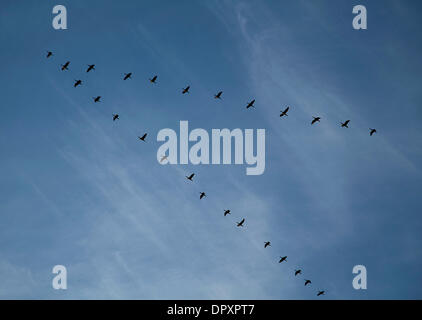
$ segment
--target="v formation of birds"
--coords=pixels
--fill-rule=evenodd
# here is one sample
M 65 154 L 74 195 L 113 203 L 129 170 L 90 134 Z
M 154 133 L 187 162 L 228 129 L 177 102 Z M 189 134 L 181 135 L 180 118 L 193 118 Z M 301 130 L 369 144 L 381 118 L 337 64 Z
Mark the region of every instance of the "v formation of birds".
M 280 117 L 288 116 L 290 108 L 289 106 L 280 112 Z M 347 120 L 339 123 L 342 128 L 349 128 L 348 126 L 351 120 Z M 318 117 L 312 117 L 311 126 L 321 121 L 321 117 L 317 116 Z M 246 109 L 252 108 L 251 107 L 255 108 L 255 99 L 254 99 L 247 103 Z M 61 70 L 64 71 L 69 69 L 70 61 L 65 62 L 65 64 L 61 65 Z M 132 72 L 124 73 L 122 79 L 127 80 L 132 78 Z M 243 217 L 242 220 L 236 223 L 236 227 L 243 227 L 246 220 Z M 150 82 L 156 84 L 159 76 L 155 75 L 149 79 Z M 95 70 L 95 65 L 93 64 L 87 67 L 86 71 L 87 73 Z M 189 93 L 190 85 L 189 85 L 182 89 L 181 93 L 184 94 Z M 224 91 L 220 91 L 214 95 L 214 99 L 220 99 Z M 82 80 L 75 80 L 74 85 L 75 88 L 83 84 Z M 295 277 L 302 274 L 302 270 L 298 269 L 293 271 Z M 186 179 L 193 182 L 193 179 L 196 173 L 193 173 L 186 177 Z M 112 121 L 119 120 L 119 114 L 112 114 Z M 142 136 L 138 136 L 138 139 L 144 142 L 147 135 L 145 132 Z M 264 241 L 264 249 L 271 246 L 271 241 Z M 287 256 L 280 257 L 279 263 L 287 262 Z M 92 98 L 95 103 L 100 102 L 101 96 L 97 96 Z M 201 200 L 206 197 L 206 192 L 200 192 L 199 199 Z M 312 281 L 308 279 L 304 279 L 304 285 L 306 286 L 310 285 Z M 224 216 L 230 215 L 231 213 L 230 209 L 224 209 Z M 376 129 L 370 128 L 369 131 L 370 136 L 377 132 Z M 324 290 L 317 291 L 317 297 L 325 294 Z M 47 58 L 53 57 L 53 53 L 51 51 L 47 51 Z M 163 155 L 160 162 L 164 161 L 168 157 L 165 155 Z

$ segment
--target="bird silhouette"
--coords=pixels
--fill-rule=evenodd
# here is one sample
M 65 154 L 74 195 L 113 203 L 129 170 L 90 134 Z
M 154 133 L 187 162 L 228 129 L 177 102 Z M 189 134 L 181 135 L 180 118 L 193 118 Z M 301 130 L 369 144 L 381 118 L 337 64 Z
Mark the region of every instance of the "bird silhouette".
M 100 102 L 101 96 L 96 96 L 98 97 L 93 97 L 93 99 L 95 103 Z
M 169 157 L 167 155 L 163 155 L 161 158 L 160 163 L 161 163 Z
M 318 291 L 317 297 L 318 296 L 325 295 L 325 291 Z
M 80 80 L 75 80 L 74 86 L 76 89 L 77 86 L 82 84 L 82 81 Z
M 221 91 L 219 92 L 215 95 L 214 96 L 215 99 L 221 99 L 221 96 L 223 92 Z
M 152 78 L 148 80 L 152 83 L 156 83 L 157 77 L 157 75 L 156 75 Z
M 349 128 L 348 125 L 350 121 L 351 120 L 347 120 L 343 123 L 339 122 L 341 123 L 341 127 L 348 128 Z
M 255 99 L 254 99 L 248 103 L 246 107 L 246 109 L 250 108 L 251 107 L 256 107 L 254 106 L 255 100 Z
M 267 248 L 268 246 L 272 246 L 271 245 L 270 241 L 268 241 L 264 243 L 264 248 Z
M 371 136 L 375 133 L 378 131 L 375 129 L 371 129 L 370 127 L 370 136 Z
M 119 115 L 117 114 L 113 114 L 113 121 L 118 120 L 119 119 Z
M 287 261 L 287 256 L 283 256 L 285 257 L 280 257 L 279 263 L 281 263 L 285 261 Z
M 195 175 L 193 172 L 190 176 L 186 176 L 187 179 L 191 181 L 194 181 L 192 180 Z
M 227 214 L 231 214 L 231 211 L 229 210 L 224 210 L 224 216 L 229 215 Z
M 239 222 L 237 223 L 237 227 L 243 227 L 244 221 L 245 223 L 245 218 L 244 218 Z
M 91 70 L 95 70 L 95 64 L 91 64 L 93 65 L 88 65 L 88 67 L 86 71 L 87 73 L 91 71 Z
M 141 137 L 138 136 L 138 139 L 145 142 L 145 139 L 147 135 L 147 133 L 146 133 Z
M 190 86 L 187 86 L 187 87 L 183 89 L 182 94 L 189 93 Z
M 302 271 L 300 268 L 299 270 L 295 270 L 295 276 L 297 276 L 297 275 L 302 273 Z
M 305 280 L 305 284 L 303 285 L 308 286 L 306 285 L 313 283 L 309 280 Z
M 287 112 L 289 111 L 289 107 L 288 107 L 283 111 L 279 111 L 281 112 L 280 117 L 287 116 L 288 116 Z
M 131 79 L 132 73 L 131 72 L 129 73 L 125 73 L 124 76 L 123 80 Z
M 311 123 L 312 125 L 316 123 L 316 122 L 320 122 L 320 119 L 322 118 L 318 117 L 313 117 L 313 119 Z
M 200 199 L 204 198 L 206 196 L 205 192 L 200 192 Z
M 47 53 L 46 57 L 48 58 L 52 56 L 54 54 L 50 51 L 47 51 Z
M 70 63 L 70 61 L 68 61 L 63 65 L 61 65 L 61 70 L 64 71 L 64 70 L 68 70 L 68 67 Z

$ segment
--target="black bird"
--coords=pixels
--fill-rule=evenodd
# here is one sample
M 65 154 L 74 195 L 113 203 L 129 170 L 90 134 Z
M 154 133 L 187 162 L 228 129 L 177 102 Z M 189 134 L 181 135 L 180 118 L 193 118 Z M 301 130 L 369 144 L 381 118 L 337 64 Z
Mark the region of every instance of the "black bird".
M 231 211 L 229 210 L 225 210 L 224 212 L 224 216 L 229 215 L 227 214 L 231 214 Z
M 297 276 L 297 275 L 302 273 L 301 269 L 297 270 L 295 270 L 295 276 Z
M 318 117 L 313 117 L 313 120 L 311 124 L 313 125 L 314 124 L 317 122 L 320 122 L 320 119 L 322 118 Z
M 187 179 L 191 181 L 193 181 L 192 178 L 193 178 L 195 174 L 193 172 L 190 176 L 186 176 Z
M 96 96 L 98 97 L 93 97 L 93 99 L 95 103 L 100 102 L 101 96 Z
M 75 80 L 74 86 L 76 89 L 77 86 L 82 84 L 82 81 L 80 80 Z
M 255 99 L 252 100 L 252 101 L 247 104 L 246 109 L 251 108 L 249 107 L 254 107 Z
M 264 248 L 267 248 L 268 246 L 272 246 L 271 245 L 270 241 L 267 241 L 266 243 L 265 241 Z
M 341 127 L 349 128 L 348 125 L 350 121 L 351 120 L 347 120 L 343 123 L 341 123 Z
M 119 115 L 117 114 L 113 114 L 113 121 L 118 120 L 119 119 Z
M 288 107 L 283 111 L 279 111 L 281 112 L 280 117 L 287 116 L 288 116 L 287 112 L 289 111 L 289 107 Z
M 169 157 L 167 155 L 163 155 L 161 158 L 160 163 L 161 163 Z
M 214 96 L 215 99 L 221 99 L 221 96 L 223 92 L 221 91 L 219 92 L 215 95 Z
M 152 78 L 148 80 L 152 83 L 156 83 L 157 77 L 157 75 L 156 75 Z
M 206 196 L 205 192 L 200 192 L 200 199 L 201 199 Z
M 317 297 L 318 296 L 326 294 L 325 293 L 325 291 L 318 291 Z
M 375 129 L 371 129 L 370 127 L 370 136 L 371 136 L 375 133 L 378 131 Z
M 243 227 L 244 221 L 245 223 L 245 218 L 244 218 L 239 222 L 237 223 L 237 227 Z
M 46 57 L 48 58 L 52 56 L 54 54 L 50 51 L 47 51 L 47 56 Z
M 61 70 L 64 71 L 64 70 L 68 70 L 68 67 L 70 63 L 70 61 L 68 61 L 63 65 L 61 65 Z
M 88 67 L 86 71 L 86 72 L 90 72 L 91 70 L 95 70 L 95 64 L 91 64 L 93 65 L 88 65 Z
M 132 73 L 131 72 L 129 73 L 126 74 L 125 72 L 123 80 L 131 79 Z
M 285 257 L 280 257 L 280 259 L 279 263 L 281 263 L 285 261 L 287 261 L 287 256 L 283 256 Z
M 144 141 L 145 143 L 145 139 L 147 135 L 147 133 L 146 133 L 141 137 L 138 136 L 138 139 Z
M 189 93 L 190 86 L 187 86 L 187 87 L 183 89 L 182 94 Z
M 304 283 L 305 286 L 312 283 L 310 280 L 305 280 L 305 285 Z

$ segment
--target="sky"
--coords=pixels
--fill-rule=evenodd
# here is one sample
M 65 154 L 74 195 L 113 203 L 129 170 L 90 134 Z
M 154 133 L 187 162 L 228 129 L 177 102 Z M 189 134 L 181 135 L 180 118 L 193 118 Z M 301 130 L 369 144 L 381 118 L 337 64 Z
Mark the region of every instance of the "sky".
M 82 0 L 37 2 L 3 0 L 0 4 L 0 108 L 0 299 L 315 299 L 318 289 L 327 291 L 323 299 L 422 299 L 421 179 L 422 139 L 421 117 L 422 29 L 420 1 L 377 0 L 189 1 Z M 157 160 L 157 133 L 166 127 L 178 131 L 180 121 L 189 120 L 189 129 L 266 129 L 266 168 L 263 175 L 245 175 L 245 165 L 161 165 Z M 52 8 L 59 3 L 67 7 L 68 30 L 54 30 Z M 367 7 L 368 30 L 354 30 L 352 8 L 359 3 Z M 67 290 L 53 290 L 53 266 L 64 265 L 67 270 Z M 355 290 L 352 285 L 354 265 L 367 267 L 367 290 Z M 279 111 L 290 105 L 289 117 L 279 118 Z M 59 65 L 70 60 L 69 70 L 62 72 Z M 237 228 L 235 223 L 246 217 L 245 228 Z M 349 129 L 340 128 L 340 121 L 350 120 Z M 96 64 L 96 70 L 86 74 L 87 64 Z M 321 122 L 311 126 L 312 116 L 321 116 Z M 122 81 L 123 74 L 133 72 L 132 80 Z M 251 99 L 256 99 L 255 108 L 244 108 Z M 180 90 L 190 84 L 190 94 L 182 95 Z M 75 78 L 84 81 L 81 87 L 73 88 Z M 196 175 L 192 183 L 184 178 L 194 171 Z M 288 261 L 279 265 L 279 256 L 288 255 Z M 294 269 L 303 269 L 303 276 L 294 277 Z M 212 96 L 220 90 L 224 92 L 220 101 Z M 147 131 L 146 143 L 136 138 Z M 120 121 L 111 121 L 114 112 L 120 114 Z M 304 278 L 313 280 L 310 287 L 304 287 Z M 158 74 L 157 85 L 147 81 Z M 377 133 L 369 137 L 369 128 L 377 128 Z M 207 197 L 199 201 L 200 191 L 206 191 Z M 223 217 L 224 209 L 231 209 L 232 215 Z M 97 95 L 102 96 L 100 104 L 91 100 Z M 271 247 L 264 249 L 264 241 L 271 241 Z M 55 54 L 47 60 L 47 49 Z

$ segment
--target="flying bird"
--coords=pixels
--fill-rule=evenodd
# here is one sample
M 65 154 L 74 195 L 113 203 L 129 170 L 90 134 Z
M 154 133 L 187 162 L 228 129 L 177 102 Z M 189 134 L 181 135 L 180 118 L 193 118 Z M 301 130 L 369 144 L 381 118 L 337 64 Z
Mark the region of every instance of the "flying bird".
M 279 111 L 281 112 L 280 117 L 287 116 L 288 116 L 287 112 L 289 111 L 289 107 L 288 107 L 283 111 Z
M 80 80 L 75 80 L 74 86 L 76 89 L 77 86 L 82 84 L 82 81 Z
M 205 192 L 200 192 L 200 199 L 204 198 L 206 196 Z
M 148 80 L 152 83 L 156 83 L 157 77 L 157 75 L 156 75 L 152 78 Z
M 295 270 L 295 276 L 297 276 L 297 275 L 302 273 L 302 271 L 300 268 L 299 270 Z
M 224 216 L 229 215 L 227 214 L 231 214 L 231 211 L 229 210 L 225 210 L 224 212 Z
M 318 296 L 326 294 L 325 293 L 325 291 L 318 291 L 317 297 Z
M 223 92 L 221 91 L 219 92 L 215 95 L 214 96 L 215 99 L 221 99 L 221 96 Z
M 254 107 L 255 99 L 252 100 L 252 101 L 247 104 L 246 109 L 251 108 L 249 107 Z
M 96 96 L 98 97 L 93 97 L 93 99 L 95 103 L 100 102 L 101 96 Z
M 193 181 L 192 178 L 193 178 L 195 174 L 193 172 L 190 176 L 186 176 L 187 179 L 191 181 Z
M 183 89 L 182 94 L 189 93 L 190 86 L 187 86 L 187 87 Z
M 308 286 L 306 285 L 313 283 L 309 280 L 305 280 L 305 284 L 303 285 Z
M 88 65 L 88 67 L 86 71 L 87 73 L 91 71 L 91 70 L 95 70 L 95 64 L 91 64 L 93 65 Z
M 138 139 L 144 141 L 145 143 L 145 139 L 147 135 L 147 133 L 146 133 L 141 137 L 138 136 Z
M 166 155 L 165 155 L 161 157 L 160 163 L 161 163 L 169 157 Z
M 119 119 L 119 115 L 117 114 L 113 114 L 113 121 L 118 120 Z
M 316 122 L 320 122 L 320 119 L 322 118 L 318 117 L 313 117 L 313 119 L 311 123 L 312 125 L 316 123 Z
M 64 70 L 68 70 L 68 67 L 70 63 L 70 61 L 68 61 L 63 65 L 61 65 L 61 70 L 64 71 Z
M 348 128 L 349 128 L 348 125 L 350 121 L 351 120 L 347 120 L 343 123 L 341 123 L 341 127 Z
M 272 246 L 271 245 L 270 241 L 267 241 L 266 243 L 265 241 L 264 248 L 267 248 L 268 246 Z
M 280 257 L 279 263 L 281 263 L 285 261 L 287 261 L 287 256 L 283 256 L 285 257 Z
M 124 76 L 123 80 L 131 79 L 132 73 L 131 72 L 129 73 L 125 73 Z
M 52 56 L 54 54 L 50 51 L 47 51 L 47 53 L 46 57 L 48 58 Z
M 370 136 L 371 136 L 375 133 L 378 131 L 375 129 L 371 129 L 370 127 Z
M 244 218 L 239 222 L 237 223 L 237 227 L 243 227 L 244 221 L 245 223 L 245 218 Z

